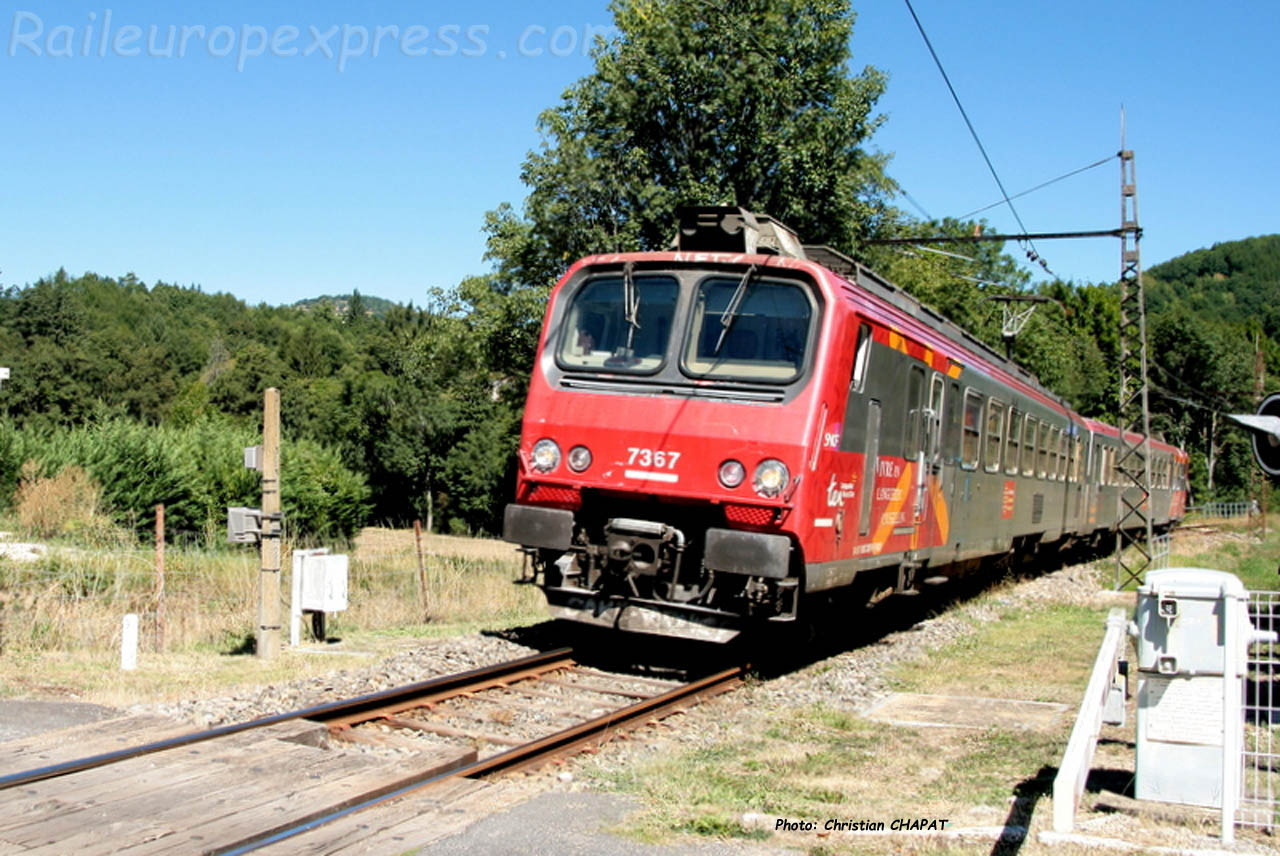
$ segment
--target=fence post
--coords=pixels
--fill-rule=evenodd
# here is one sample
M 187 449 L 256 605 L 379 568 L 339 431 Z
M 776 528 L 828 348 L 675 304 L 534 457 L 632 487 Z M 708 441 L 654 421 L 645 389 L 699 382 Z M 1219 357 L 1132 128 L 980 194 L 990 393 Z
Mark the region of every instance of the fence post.
M 156 521 L 155 525 L 156 599 L 156 646 L 158 651 L 163 652 L 165 648 L 166 638 L 165 589 L 165 507 L 162 503 L 155 506 Z
M 134 613 L 124 615 L 122 623 L 121 652 L 121 670 L 135 670 L 137 666 L 138 626 L 138 615 Z
M 424 623 L 428 620 L 428 609 L 429 605 L 425 571 L 425 566 L 422 539 L 422 523 L 420 519 L 415 519 L 414 526 L 420 593 Z

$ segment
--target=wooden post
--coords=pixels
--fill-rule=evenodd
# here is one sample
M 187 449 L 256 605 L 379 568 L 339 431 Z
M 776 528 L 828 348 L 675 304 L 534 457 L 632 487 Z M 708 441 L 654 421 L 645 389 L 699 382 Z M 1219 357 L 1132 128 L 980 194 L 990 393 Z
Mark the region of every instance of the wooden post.
M 422 521 L 415 518 L 414 525 L 421 603 L 424 623 L 428 620 L 428 609 L 429 605 L 425 571 L 425 567 L 422 540 Z
M 166 637 L 165 592 L 165 533 L 164 504 L 158 504 L 155 508 L 156 519 L 155 528 L 156 574 L 156 645 L 158 651 L 164 652 Z
M 280 401 L 278 388 L 268 388 L 264 395 L 261 551 L 261 566 L 259 580 L 258 627 L 256 639 L 256 654 L 261 659 L 274 659 L 281 651 L 281 603 L 280 599 L 281 553 L 280 441 Z

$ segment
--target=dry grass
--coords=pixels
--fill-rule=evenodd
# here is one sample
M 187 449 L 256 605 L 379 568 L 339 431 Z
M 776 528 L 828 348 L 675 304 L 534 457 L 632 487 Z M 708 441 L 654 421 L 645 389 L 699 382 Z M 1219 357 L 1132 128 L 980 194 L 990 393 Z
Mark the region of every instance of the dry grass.
M 254 548 L 168 551 L 162 612 L 152 551 L 115 551 L 54 547 L 39 562 L 0 562 L 0 694 L 78 695 L 88 691 L 110 698 L 160 691 L 160 684 L 187 694 L 207 683 L 278 680 L 297 672 L 252 664 L 257 658 L 228 656 L 252 652 L 256 621 L 259 554 Z M 545 616 L 541 595 L 535 588 L 511 584 L 520 572 L 519 555 L 507 545 L 441 536 L 427 537 L 423 573 L 419 572 L 412 531 L 366 530 L 357 540 L 349 568 L 349 610 L 329 616 L 328 635 L 365 650 L 384 650 L 412 639 L 536 621 Z M 149 678 L 116 673 L 122 616 L 127 613 L 139 614 L 142 657 L 147 673 L 164 675 L 153 688 Z M 287 602 L 291 563 L 286 552 L 282 588 Z M 327 656 L 318 668 L 335 668 L 335 657 Z
M 430 533 L 422 533 L 423 552 L 426 557 L 441 556 L 487 560 L 498 562 L 518 561 L 516 550 L 512 544 L 494 539 L 470 538 Z M 403 530 L 369 527 L 362 530 L 355 540 L 353 553 L 356 558 L 366 560 L 416 558 L 415 536 L 412 530 Z
M 103 509 L 101 488 L 85 470 L 76 466 L 67 466 L 52 477 L 42 477 L 35 462 L 28 462 L 21 468 L 20 479 L 14 498 L 14 506 L 20 528 L 33 537 L 42 539 L 72 537 L 95 545 L 120 544 L 129 536 L 115 525 Z

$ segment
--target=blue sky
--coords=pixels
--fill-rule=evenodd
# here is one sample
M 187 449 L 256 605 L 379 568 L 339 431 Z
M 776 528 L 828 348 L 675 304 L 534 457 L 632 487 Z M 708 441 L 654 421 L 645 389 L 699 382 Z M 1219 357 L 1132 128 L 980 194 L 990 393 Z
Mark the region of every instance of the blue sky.
M 5 108 L 5 174 L 0 189 L 0 284 L 24 285 L 59 268 L 174 282 L 275 304 L 325 293 L 361 292 L 420 304 L 429 289 L 484 271 L 482 214 L 502 202 L 521 203 L 520 162 L 538 144 L 535 117 L 592 66 L 582 47 L 610 18 L 604 1 L 573 0 L 542 8 L 513 2 L 263 3 L 87 3 L 23 1 L 0 9 L 0 92 Z M 1280 3 L 1237 1 L 1217 10 L 1180 0 L 958 3 L 914 0 L 914 4 L 1010 194 L 1117 152 L 1122 103 L 1127 111 L 1128 146 L 1136 151 L 1143 261 L 1148 266 L 1196 247 L 1280 230 L 1280 168 L 1277 164 Z M 894 155 L 889 172 L 932 216 L 960 215 L 1000 197 L 902 1 L 877 0 L 857 5 L 853 68 L 873 64 L 890 75 L 879 109 L 888 119 L 871 146 Z M 1014 202 L 1032 231 L 1115 228 L 1119 218 L 1119 165 L 1113 162 Z M 1115 280 L 1120 266 L 1117 240 L 1038 242 L 1054 272 L 1077 281 Z M 986 212 L 993 229 L 1016 229 L 1007 208 Z

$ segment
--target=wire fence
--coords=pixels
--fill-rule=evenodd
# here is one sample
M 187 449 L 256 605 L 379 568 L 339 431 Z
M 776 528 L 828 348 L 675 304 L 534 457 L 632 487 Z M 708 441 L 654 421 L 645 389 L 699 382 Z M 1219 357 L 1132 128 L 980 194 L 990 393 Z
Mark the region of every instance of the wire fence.
M 1186 508 L 1187 514 L 1197 514 L 1203 517 L 1214 518 L 1231 518 L 1247 516 L 1257 511 L 1254 503 L 1246 501 L 1236 502 L 1211 502 Z
M 1249 651 L 1244 686 L 1244 731 L 1240 798 L 1236 819 L 1238 825 L 1273 830 L 1277 825 L 1277 796 L 1280 792 L 1280 747 L 1277 743 L 1276 732 L 1280 725 L 1280 700 L 1277 696 L 1276 683 L 1280 678 L 1280 647 L 1273 643 L 1262 642 L 1253 644 Z M 1249 606 L 1250 620 L 1255 630 L 1263 633 L 1280 630 L 1280 591 L 1251 591 Z
M 1150 566 L 1152 570 L 1166 569 L 1170 567 L 1170 559 L 1172 547 L 1172 533 L 1153 536 L 1151 543 L 1151 562 Z

